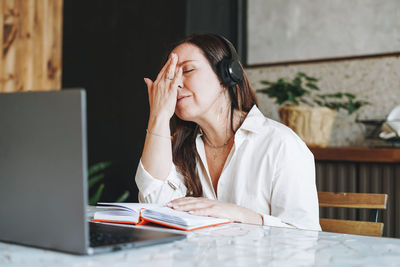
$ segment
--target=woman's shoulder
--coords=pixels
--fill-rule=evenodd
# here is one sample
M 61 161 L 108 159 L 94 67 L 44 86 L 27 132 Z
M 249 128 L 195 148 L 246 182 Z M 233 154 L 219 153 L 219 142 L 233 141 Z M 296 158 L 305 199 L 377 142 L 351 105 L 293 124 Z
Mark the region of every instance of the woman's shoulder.
M 294 149 L 309 150 L 305 144 L 301 138 L 291 129 L 285 125 L 279 122 L 269 118 L 265 117 L 259 109 L 255 105 L 248 114 L 242 126 L 243 129 L 249 131 L 251 134 L 251 138 L 261 147 L 277 149 L 288 148 Z
M 265 117 L 261 111 L 259 110 L 257 106 L 253 106 L 243 123 L 241 128 L 248 131 L 256 134 L 260 137 L 271 139 L 280 140 L 291 139 L 298 141 L 302 141 L 294 131 L 285 125 L 279 122 L 269 118 Z

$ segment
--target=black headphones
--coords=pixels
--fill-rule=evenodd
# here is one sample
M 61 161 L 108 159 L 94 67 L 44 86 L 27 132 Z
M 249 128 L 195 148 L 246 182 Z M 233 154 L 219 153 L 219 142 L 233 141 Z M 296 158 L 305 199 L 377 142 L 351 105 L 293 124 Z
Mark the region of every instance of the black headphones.
M 239 57 L 234 47 L 231 42 L 224 37 L 220 35 L 216 34 L 217 37 L 224 43 L 230 54 L 229 57 L 224 57 L 221 61 L 217 63 L 216 67 L 217 73 L 221 80 L 222 84 L 229 87 L 235 86 L 238 83 L 243 80 L 243 70 L 239 60 Z

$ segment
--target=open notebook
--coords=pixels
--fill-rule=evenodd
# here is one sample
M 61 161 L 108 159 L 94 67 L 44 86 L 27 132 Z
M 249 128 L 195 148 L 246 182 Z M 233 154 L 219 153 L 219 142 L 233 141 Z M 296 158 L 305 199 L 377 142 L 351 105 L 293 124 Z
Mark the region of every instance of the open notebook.
M 106 207 L 111 209 L 109 210 L 95 212 L 92 221 L 134 224 L 141 225 L 150 222 L 182 230 L 189 231 L 212 226 L 230 223 L 228 219 L 192 215 L 188 213 L 171 209 L 171 208 L 154 204 L 132 203 L 106 203 L 102 202 L 97 204 L 98 207 Z

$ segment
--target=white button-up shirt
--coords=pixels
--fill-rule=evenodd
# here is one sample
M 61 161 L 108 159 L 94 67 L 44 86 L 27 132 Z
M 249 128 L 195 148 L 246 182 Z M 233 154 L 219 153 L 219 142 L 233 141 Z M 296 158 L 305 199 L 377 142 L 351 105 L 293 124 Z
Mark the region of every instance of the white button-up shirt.
M 263 216 L 264 224 L 272 226 L 293 227 L 312 230 L 320 230 L 318 200 L 315 181 L 315 174 L 314 157 L 302 140 L 290 129 L 282 124 L 265 117 L 254 105 L 237 131 L 234 138 L 234 144 L 227 158 L 219 179 L 216 194 L 214 190 L 208 168 L 203 140 L 199 132 L 196 141 L 196 147 L 201 160 L 197 162 L 197 168 L 203 191 L 203 196 L 207 198 L 236 204 L 252 210 Z M 174 199 L 185 196 L 187 189 L 184 183 L 184 179 L 173 164 L 168 176 L 164 181 L 152 177 L 144 168 L 140 160 L 135 179 L 139 190 L 139 202 L 164 204 Z

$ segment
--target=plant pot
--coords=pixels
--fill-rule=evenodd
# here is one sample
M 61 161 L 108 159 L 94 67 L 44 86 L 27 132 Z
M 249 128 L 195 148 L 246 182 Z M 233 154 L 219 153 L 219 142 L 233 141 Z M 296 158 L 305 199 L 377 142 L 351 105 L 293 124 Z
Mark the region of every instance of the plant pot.
M 279 113 L 282 123 L 286 125 L 299 135 L 300 138 L 309 146 L 326 147 L 329 143 L 332 127 L 336 117 L 336 111 L 325 107 L 316 107 L 312 108 L 303 106 L 284 106 L 279 109 Z

